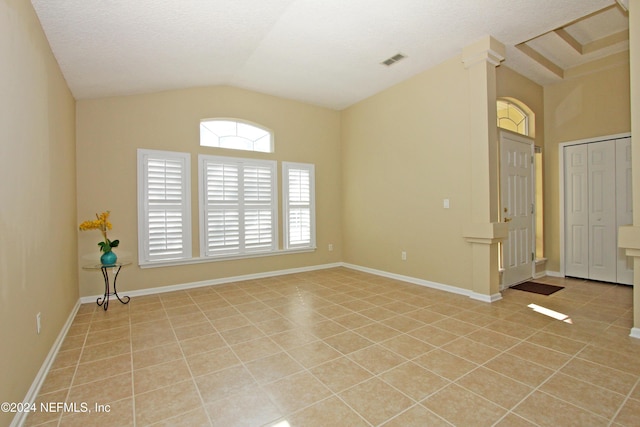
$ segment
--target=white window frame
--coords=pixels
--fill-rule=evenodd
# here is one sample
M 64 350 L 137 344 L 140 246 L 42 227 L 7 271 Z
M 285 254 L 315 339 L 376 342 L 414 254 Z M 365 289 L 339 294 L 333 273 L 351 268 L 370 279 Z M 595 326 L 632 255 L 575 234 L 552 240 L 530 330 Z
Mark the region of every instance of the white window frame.
M 315 193 L 315 166 L 312 164 L 288 162 L 282 162 L 283 200 L 283 217 L 284 239 L 284 249 L 316 248 Z M 295 235 L 300 234 L 292 232 L 294 225 L 291 221 L 292 210 L 296 208 L 309 209 L 309 238 L 306 240 L 293 241 Z M 309 183 L 308 200 L 295 200 L 290 193 L 290 171 L 302 171 L 308 175 Z
M 222 258 L 234 258 L 253 255 L 274 253 L 278 252 L 278 204 L 277 181 L 277 161 L 217 156 L 199 154 L 198 159 L 199 180 L 200 244 L 200 257 L 209 259 Z M 216 202 L 207 200 L 208 188 L 206 169 L 209 164 L 223 164 L 238 168 L 239 178 L 246 168 L 254 167 L 265 168 L 271 172 L 270 201 L 268 207 L 271 217 L 271 245 L 259 247 L 252 247 L 247 244 L 247 233 L 245 229 L 247 213 L 251 211 L 249 204 L 245 197 L 245 180 L 238 178 L 238 193 L 237 202 Z M 222 247 L 216 250 L 211 249 L 208 240 L 208 224 L 209 212 L 223 207 L 226 206 L 231 210 L 238 208 L 238 225 L 239 241 L 237 246 L 228 248 Z M 267 206 L 259 202 L 253 205 L 254 209 L 262 204 L 262 211 L 266 210 Z
M 188 259 L 192 257 L 191 196 L 190 154 L 186 153 L 144 149 L 137 149 L 138 218 L 138 262 L 141 266 L 167 261 Z M 181 200 L 167 203 L 156 202 L 152 204 L 149 195 L 149 161 L 172 162 L 179 174 Z M 164 214 L 170 213 L 180 216 L 182 225 L 179 238 L 180 250 L 156 251 L 152 250 L 149 236 L 151 232 L 151 217 L 153 212 Z
M 209 118 L 200 120 L 200 146 L 207 147 L 248 151 L 255 152 L 270 153 L 274 153 L 274 132 L 270 129 L 256 123 L 245 120 L 234 118 Z M 253 128 L 262 132 L 269 137 L 269 142 L 267 150 L 261 149 L 257 143 L 262 137 L 256 140 L 251 139 L 246 135 L 240 135 L 241 131 L 240 127 L 247 129 Z M 216 135 L 212 130 L 206 126 L 210 123 L 215 125 L 216 122 L 235 123 L 235 135 L 231 134 Z M 232 138 L 233 144 L 223 143 L 218 139 L 215 144 L 207 143 L 206 134 L 202 132 L 211 132 L 216 138 L 223 138 L 221 139 Z M 246 147 L 238 144 L 238 140 L 252 143 L 250 147 Z

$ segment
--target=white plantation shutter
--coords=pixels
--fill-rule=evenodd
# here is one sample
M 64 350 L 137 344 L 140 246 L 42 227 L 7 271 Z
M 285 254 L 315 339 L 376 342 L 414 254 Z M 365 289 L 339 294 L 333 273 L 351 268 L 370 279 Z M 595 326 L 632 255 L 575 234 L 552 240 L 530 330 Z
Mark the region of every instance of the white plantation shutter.
M 276 162 L 202 155 L 199 156 L 201 224 L 201 256 L 210 257 L 266 251 L 275 251 L 277 247 L 276 220 L 277 216 Z
M 205 226 L 201 228 L 205 236 L 204 245 L 206 257 L 215 253 L 232 252 L 239 248 L 240 242 L 240 218 L 239 214 L 240 200 L 240 190 L 238 170 L 237 165 L 227 165 L 223 163 L 209 162 L 204 169 L 204 182 L 206 190 L 205 198 L 200 203 L 206 214 Z
M 244 217 L 245 235 L 245 246 L 247 250 L 265 250 L 276 249 L 274 220 L 275 208 L 277 201 L 275 195 L 275 179 L 276 169 L 275 162 L 263 165 L 244 165 L 244 191 L 245 213 Z
M 283 198 L 284 208 L 285 248 L 315 247 L 315 203 L 314 184 L 315 178 L 314 165 L 307 164 L 283 162 L 283 181 L 284 193 Z
M 190 217 L 190 158 L 188 153 L 181 153 L 138 149 L 138 227 L 139 249 L 139 263 L 165 260 L 191 258 Z

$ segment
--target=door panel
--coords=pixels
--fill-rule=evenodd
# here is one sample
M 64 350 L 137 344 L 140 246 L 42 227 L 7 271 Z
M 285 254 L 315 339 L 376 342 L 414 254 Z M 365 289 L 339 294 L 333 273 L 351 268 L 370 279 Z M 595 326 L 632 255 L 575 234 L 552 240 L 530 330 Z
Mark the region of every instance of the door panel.
M 588 231 L 587 227 L 580 225 L 573 225 L 570 235 L 572 239 L 570 249 L 572 256 L 571 258 L 573 262 L 572 264 L 579 267 L 584 268 L 588 276 L 588 260 L 586 256 L 586 252 L 583 248 L 587 247 L 587 242 L 584 238 Z
M 565 223 L 566 237 L 565 260 L 565 274 L 569 276 L 589 278 L 588 256 L 589 228 L 588 183 L 588 150 L 586 145 L 565 146 Z
M 615 190 L 615 144 L 612 140 L 588 144 L 589 174 L 589 278 L 593 280 L 616 282 L 617 259 L 616 234 L 617 236 L 615 208 L 616 203 Z
M 501 184 L 501 207 L 502 221 L 508 222 L 508 238 L 502 243 L 503 253 L 502 251 L 504 273 L 502 287 L 507 287 L 526 280 L 532 277 L 533 265 L 532 256 L 533 250 L 533 214 L 532 210 L 534 201 L 533 186 L 533 141 L 525 137 L 504 132 L 500 132 L 501 166 L 500 174 Z

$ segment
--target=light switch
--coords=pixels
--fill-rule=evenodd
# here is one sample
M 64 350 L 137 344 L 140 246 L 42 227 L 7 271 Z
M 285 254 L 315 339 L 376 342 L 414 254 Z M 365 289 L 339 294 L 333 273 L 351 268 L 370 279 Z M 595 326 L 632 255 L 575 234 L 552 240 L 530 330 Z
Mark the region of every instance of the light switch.
M 447 209 L 450 207 L 449 199 L 443 199 L 443 206 L 446 210 Z

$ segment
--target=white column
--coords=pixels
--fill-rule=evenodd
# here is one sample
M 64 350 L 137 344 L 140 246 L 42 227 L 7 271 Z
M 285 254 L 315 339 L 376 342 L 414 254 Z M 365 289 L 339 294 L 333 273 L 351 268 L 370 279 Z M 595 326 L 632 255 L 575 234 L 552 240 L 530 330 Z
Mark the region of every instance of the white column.
M 471 158 L 471 218 L 464 230 L 464 237 L 472 246 L 473 271 L 472 298 L 489 302 L 501 299 L 499 288 L 498 242 L 507 236 L 507 225 L 499 222 L 498 163 L 498 142 L 496 100 L 496 68 L 504 59 L 504 45 L 488 36 L 462 50 L 463 63 L 467 72 L 469 96 L 469 127 Z
M 630 67 L 630 94 L 632 149 L 633 215 L 633 225 L 619 228 L 618 246 L 626 249 L 626 255 L 634 257 L 634 279 L 633 283 L 634 289 L 633 294 L 634 320 L 630 335 L 636 338 L 640 338 L 640 0 L 628 0 L 629 16 L 629 45 Z

